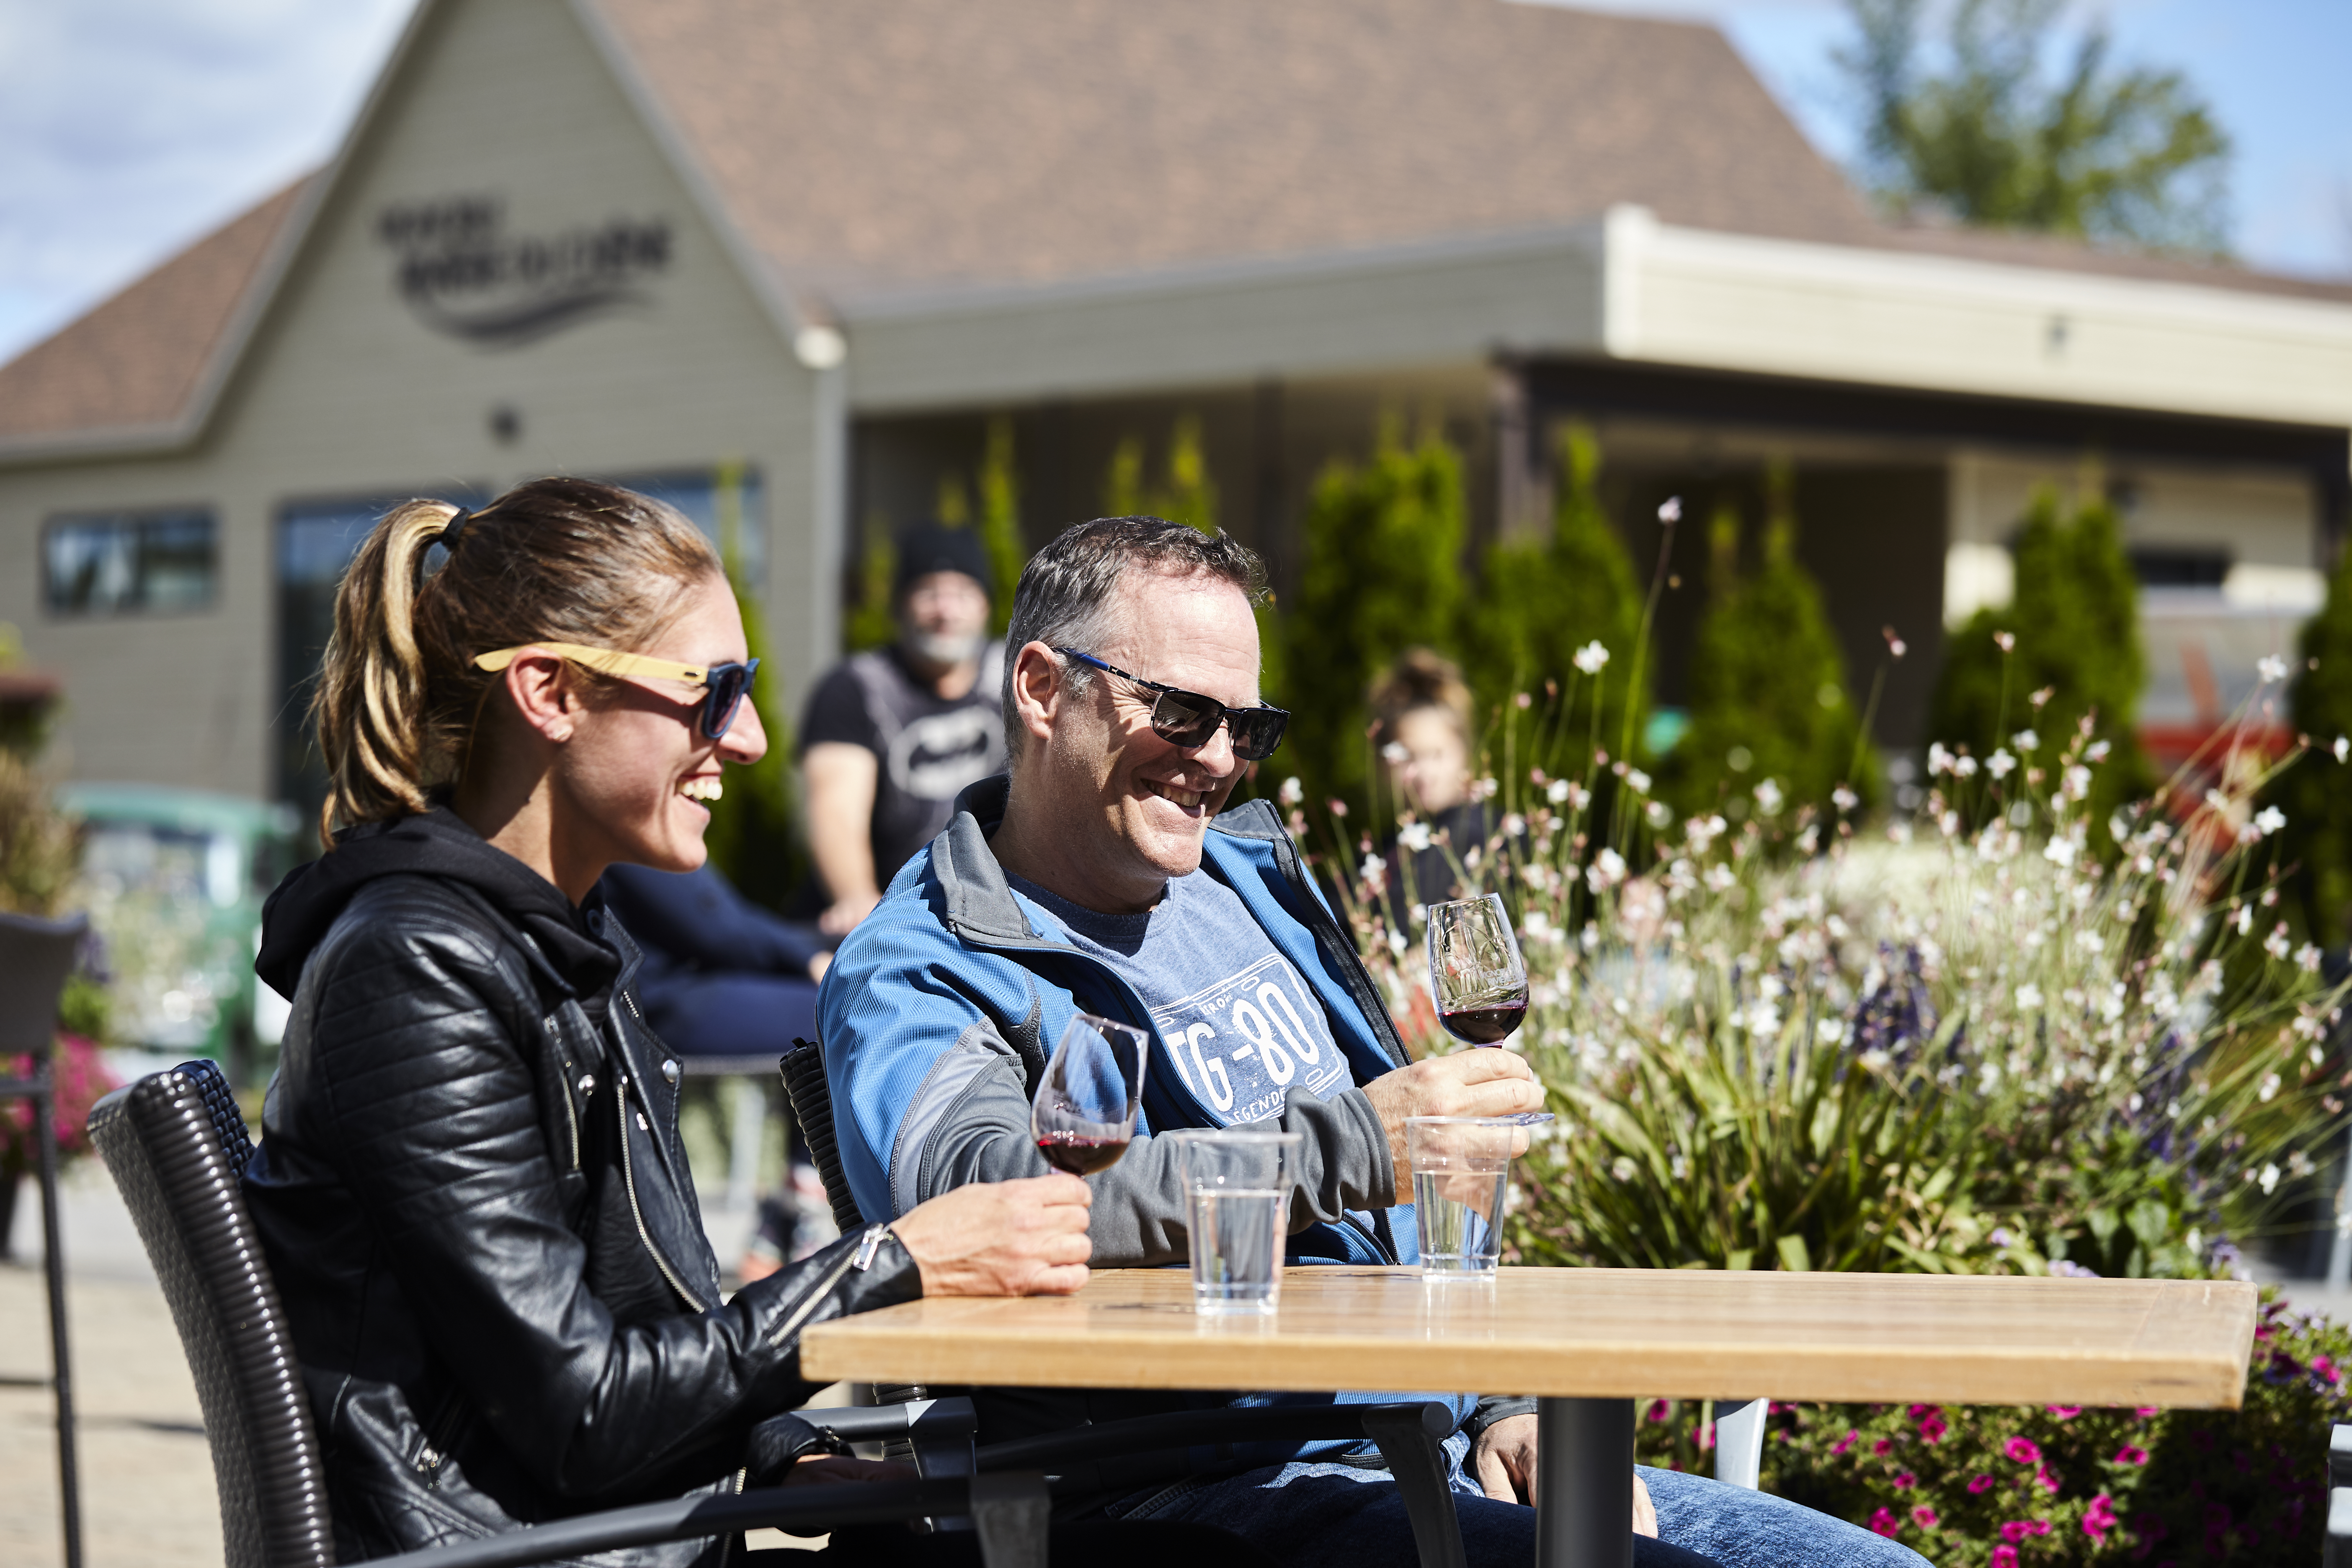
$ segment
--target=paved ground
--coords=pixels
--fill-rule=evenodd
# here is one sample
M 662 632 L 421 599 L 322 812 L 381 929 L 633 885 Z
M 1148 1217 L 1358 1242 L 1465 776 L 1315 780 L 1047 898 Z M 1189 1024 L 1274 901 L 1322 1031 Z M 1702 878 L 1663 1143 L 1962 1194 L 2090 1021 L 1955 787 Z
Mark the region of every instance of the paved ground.
M 215 1492 L 200 1408 L 169 1311 L 127 1213 L 101 1167 L 85 1161 L 68 1170 L 61 1212 L 68 1268 L 70 1346 L 79 1414 L 79 1453 L 86 1568 L 220 1568 L 223 1559 Z M 47 1308 L 37 1192 L 27 1183 L 16 1206 L 14 1260 L 0 1263 L 0 1563 L 7 1568 L 43 1568 L 62 1563 Z M 750 1219 L 725 1215 L 712 1194 L 705 1199 L 714 1239 L 725 1261 L 739 1256 Z M 753 1537 L 754 1546 L 823 1546 L 767 1531 Z M 835 1390 L 817 1402 L 840 1402 Z

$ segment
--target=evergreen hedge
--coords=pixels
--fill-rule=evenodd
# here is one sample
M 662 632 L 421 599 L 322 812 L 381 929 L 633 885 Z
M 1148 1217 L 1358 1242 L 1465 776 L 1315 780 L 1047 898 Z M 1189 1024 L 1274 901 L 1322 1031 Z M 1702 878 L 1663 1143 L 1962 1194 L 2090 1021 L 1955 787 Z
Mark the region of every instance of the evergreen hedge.
M 727 472 L 719 486 L 719 521 L 722 561 L 742 620 L 750 656 L 760 661 L 748 696 L 766 732 L 767 749 L 759 763 L 730 770 L 724 796 L 713 805 L 705 839 L 709 860 L 751 900 L 779 910 L 805 874 L 805 854 L 799 824 L 792 763 L 792 718 L 782 704 L 781 674 L 772 654 L 760 605 L 747 591 L 740 574 L 741 494 L 739 472 Z
M 1847 682 L 1842 650 L 1825 616 L 1818 585 L 1797 559 L 1791 472 L 1784 463 L 1768 472 L 1768 501 L 1760 563 L 1752 576 L 1740 571 L 1741 521 L 1737 509 L 1726 504 L 1710 518 L 1710 606 L 1702 620 L 1687 679 L 1689 725 L 1662 770 L 1665 797 L 1685 815 L 1719 810 L 1737 820 L 1769 780 L 1790 808 L 1809 804 L 1828 815 L 1841 785 L 1867 798 L 1875 774 Z
M 2332 574 L 2324 607 L 2303 628 L 2289 700 L 2290 721 L 2314 749 L 2279 778 L 2273 795 L 2288 818 L 2282 852 L 2304 927 L 2314 942 L 2337 948 L 2352 938 L 2352 783 L 2346 771 L 2352 748 L 2352 549 L 2347 549 Z
M 2154 782 L 2134 723 L 2147 669 L 2138 625 L 2137 582 L 2123 548 L 2117 515 L 2105 500 L 2081 500 L 2066 512 L 2053 489 L 2036 492 L 2016 541 L 2015 596 L 2008 606 L 1980 609 L 1950 638 L 1931 708 L 1931 734 L 1937 741 L 1982 758 L 2018 745 L 2019 733 L 2031 731 L 2046 756 L 2068 742 L 2085 716 L 2112 752 L 2094 787 L 2092 820 L 2104 824 L 2116 808 L 2147 795 Z

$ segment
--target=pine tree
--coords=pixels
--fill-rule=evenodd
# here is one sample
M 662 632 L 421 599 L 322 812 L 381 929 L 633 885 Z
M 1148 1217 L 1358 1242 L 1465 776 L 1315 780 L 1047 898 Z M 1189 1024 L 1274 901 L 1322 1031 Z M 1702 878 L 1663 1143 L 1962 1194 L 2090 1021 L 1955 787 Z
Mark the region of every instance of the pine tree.
M 1297 604 L 1284 615 L 1286 688 L 1294 696 L 1287 768 L 1303 776 L 1317 797 L 1360 798 L 1367 783 L 1367 697 L 1372 678 L 1407 647 L 1437 643 L 1453 653 L 1464 595 L 1459 562 L 1466 527 L 1462 468 L 1458 454 L 1433 429 L 1407 448 L 1392 424 L 1383 430 L 1373 458 L 1360 468 L 1335 460 L 1318 479 L 1304 527 L 1305 557 Z
M 1866 796 L 1874 779 L 1846 679 L 1842 650 L 1822 610 L 1820 588 L 1797 559 L 1791 476 L 1786 464 L 1775 464 L 1768 475 L 1768 510 L 1760 565 L 1751 578 L 1738 572 L 1739 518 L 1728 506 L 1710 519 L 1712 605 L 1702 620 L 1688 678 L 1690 723 L 1665 768 L 1669 797 L 1685 814 L 1718 808 L 1735 816 L 1748 811 L 1756 787 L 1773 780 L 1790 807 L 1809 804 L 1829 815 L 1833 792 L 1841 784 Z
M 2305 930 L 2315 942 L 2339 948 L 2352 936 L 2352 783 L 2347 776 L 2352 733 L 2352 548 L 2342 552 L 2321 611 L 2303 627 L 2299 647 L 2301 661 L 2291 688 L 2289 709 L 2293 726 L 2310 742 L 2312 750 L 2281 774 L 2270 792 L 2288 818 L 2280 861 L 2290 868 Z
M 2016 543 L 2015 597 L 2007 607 L 1981 609 L 1947 640 L 1947 656 L 1930 713 L 1934 738 L 1984 757 L 2029 729 L 2039 739 L 2042 766 L 2072 741 L 2082 718 L 2093 716 L 2095 735 L 2111 747 L 2106 763 L 2095 772 L 2090 804 L 2093 821 L 2104 823 L 2115 808 L 2147 793 L 2153 782 L 2134 723 L 2147 669 L 2138 627 L 2137 586 L 2113 509 L 2103 500 L 2080 500 L 2067 516 L 2054 489 L 2044 488 L 2033 497 Z M 1999 637 L 2013 638 L 2013 649 L 2003 651 Z M 2044 690 L 2050 695 L 2038 708 L 2032 698 Z
M 804 867 L 793 789 L 791 721 L 782 705 L 781 682 L 766 640 L 763 616 L 740 574 L 741 484 L 740 465 L 722 467 L 716 493 L 721 558 L 743 623 L 750 657 L 760 661 L 747 697 L 766 732 L 767 749 L 759 762 L 729 770 L 723 798 L 713 805 L 704 838 L 710 861 L 751 900 L 778 909 L 803 877 Z
M 1601 745 L 1614 752 L 1623 729 L 1642 611 L 1641 587 L 1623 543 L 1598 497 L 1600 448 L 1591 427 L 1570 423 L 1559 438 L 1560 485 L 1550 539 L 1501 542 L 1486 552 L 1478 593 L 1465 609 L 1463 640 L 1468 676 L 1483 712 L 1491 713 L 1522 691 L 1542 702 L 1548 682 L 1573 697 L 1572 706 L 1553 721 L 1569 752 L 1580 759 L 1595 732 L 1596 699 Z M 1580 648 L 1597 640 L 1611 657 L 1598 681 L 1578 673 L 1572 661 Z M 1646 680 L 1630 698 L 1638 717 L 1647 705 Z

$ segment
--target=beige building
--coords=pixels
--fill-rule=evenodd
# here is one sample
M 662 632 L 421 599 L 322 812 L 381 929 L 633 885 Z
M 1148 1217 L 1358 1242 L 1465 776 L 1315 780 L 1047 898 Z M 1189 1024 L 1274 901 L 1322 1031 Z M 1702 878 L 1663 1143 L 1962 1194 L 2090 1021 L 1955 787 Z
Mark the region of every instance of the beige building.
M 337 572 L 383 502 L 419 492 L 471 498 L 550 470 L 607 475 L 664 493 L 736 543 L 760 587 L 792 702 L 835 654 L 860 534 L 911 522 L 976 456 L 992 416 L 1013 418 L 1030 540 L 1096 510 L 1113 445 L 1198 417 L 1228 524 L 1290 573 L 1297 511 L 1324 459 L 1367 447 L 1382 414 L 1441 420 L 1473 458 L 1480 532 L 1541 527 L 1550 423 L 1577 416 L 1601 429 L 1621 520 L 1670 493 L 1746 495 L 1768 458 L 1793 459 L 1809 556 L 1860 668 L 1890 623 L 1919 647 L 1888 693 L 1884 738 L 1913 742 L 1941 625 L 2011 591 L 2005 542 L 2034 483 L 2095 471 L 2123 506 L 2150 595 L 2156 717 L 2192 721 L 2316 602 L 2317 567 L 2347 523 L 2352 289 L 2040 241 L 1885 225 L 1807 143 L 1713 29 L 1496 0 L 425 0 L 336 158 L 0 370 L 0 615 L 69 686 L 62 735 L 76 776 L 180 784 L 267 798 L 306 792 L 298 708 Z M 1688 595 L 1665 621 L 1664 695 L 1676 682 Z

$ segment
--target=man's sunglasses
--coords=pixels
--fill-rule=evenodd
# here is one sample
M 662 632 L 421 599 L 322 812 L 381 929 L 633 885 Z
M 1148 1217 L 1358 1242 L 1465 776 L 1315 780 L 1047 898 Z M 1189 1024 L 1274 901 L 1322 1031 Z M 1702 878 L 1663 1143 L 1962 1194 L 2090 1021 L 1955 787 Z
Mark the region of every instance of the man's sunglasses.
M 541 642 L 487 653 L 475 658 L 476 667 L 493 673 L 505 670 L 518 655 L 533 650 L 548 652 L 611 675 L 645 677 L 681 681 L 704 689 L 705 695 L 699 705 L 698 728 L 708 740 L 720 741 L 730 730 L 760 661 L 727 662 L 703 667 L 563 642 Z
M 1059 647 L 1056 653 L 1114 675 L 1156 694 L 1149 721 L 1159 737 L 1182 748 L 1207 746 L 1221 724 L 1228 725 L 1235 755 L 1246 761 L 1263 761 L 1278 747 L 1290 716 L 1286 710 L 1268 706 L 1230 708 L 1210 697 L 1140 678 L 1074 648 Z

